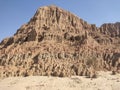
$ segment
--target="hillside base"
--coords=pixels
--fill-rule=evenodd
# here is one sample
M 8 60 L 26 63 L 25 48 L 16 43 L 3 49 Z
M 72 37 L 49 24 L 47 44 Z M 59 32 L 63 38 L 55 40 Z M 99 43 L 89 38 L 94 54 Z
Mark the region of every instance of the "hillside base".
M 84 77 L 85 76 L 80 76 L 64 77 L 63 78 L 57 77 L 53 77 L 49 76 L 51 77 L 45 76 L 36 76 L 20 77 L 11 77 L 3 79 L 0 80 L 0 90 L 119 90 L 120 88 L 120 74 L 112 75 L 111 76 L 111 72 L 106 72 L 100 71 L 97 78 L 93 79 Z

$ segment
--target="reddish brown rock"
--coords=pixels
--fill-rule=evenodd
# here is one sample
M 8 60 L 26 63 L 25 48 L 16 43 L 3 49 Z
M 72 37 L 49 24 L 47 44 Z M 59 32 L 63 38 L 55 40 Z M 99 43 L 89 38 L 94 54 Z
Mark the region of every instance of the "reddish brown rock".
M 85 21 L 72 14 L 69 12 L 55 6 L 47 6 L 39 8 L 35 14 L 27 24 L 25 24 L 18 29 L 16 33 L 11 37 L 3 40 L 0 44 L 0 77 L 20 76 L 39 75 L 50 75 L 63 77 L 65 76 L 78 75 L 83 76 L 81 75 L 87 76 L 91 78 L 96 77 L 96 71 L 101 70 L 113 70 L 113 68 L 117 68 L 115 72 L 120 72 L 120 25 L 119 23 L 111 24 L 105 24 L 103 25 L 99 28 L 94 25 L 89 24 Z

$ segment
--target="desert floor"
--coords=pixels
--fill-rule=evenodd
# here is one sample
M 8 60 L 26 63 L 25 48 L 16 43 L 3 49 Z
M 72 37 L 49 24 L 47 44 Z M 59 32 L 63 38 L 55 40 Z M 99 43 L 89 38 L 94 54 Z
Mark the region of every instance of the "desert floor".
M 120 90 L 120 74 L 112 75 L 111 76 L 111 72 L 99 72 L 98 77 L 96 79 L 92 79 L 81 76 L 63 77 L 65 78 L 56 77 L 40 76 L 36 76 L 20 77 L 13 77 L 2 79 L 0 79 L 0 90 Z

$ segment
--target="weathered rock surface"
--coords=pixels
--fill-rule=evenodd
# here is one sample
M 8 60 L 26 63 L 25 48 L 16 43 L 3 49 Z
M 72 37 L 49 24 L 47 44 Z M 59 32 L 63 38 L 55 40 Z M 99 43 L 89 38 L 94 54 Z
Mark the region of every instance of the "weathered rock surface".
M 69 12 L 55 6 L 47 6 L 39 8 L 31 20 L 26 24 L 25 24 L 18 29 L 16 33 L 12 37 L 4 39 L 0 44 L 0 77 L 20 76 L 37 75 L 46 75 L 59 76 L 61 77 L 66 76 L 77 75 L 82 76 L 82 75 L 90 77 L 96 77 L 96 71 L 101 70 L 107 70 L 116 72 L 120 73 L 120 23 L 110 24 L 104 24 L 99 28 L 94 25 L 89 24 L 85 21 L 72 14 Z

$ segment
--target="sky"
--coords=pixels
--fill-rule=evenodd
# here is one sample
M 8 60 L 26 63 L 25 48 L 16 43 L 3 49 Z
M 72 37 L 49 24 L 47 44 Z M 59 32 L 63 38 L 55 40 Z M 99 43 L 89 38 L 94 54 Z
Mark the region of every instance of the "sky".
M 51 5 L 55 5 L 64 9 L 71 12 L 72 13 L 76 15 L 80 18 L 81 18 L 91 24 L 96 24 L 98 26 L 102 25 L 104 23 L 111 23 L 120 22 L 120 0 L 0 0 L 0 42 L 3 39 L 14 35 L 14 34 L 22 25 L 26 23 L 32 18 L 36 11 L 39 7 Z

